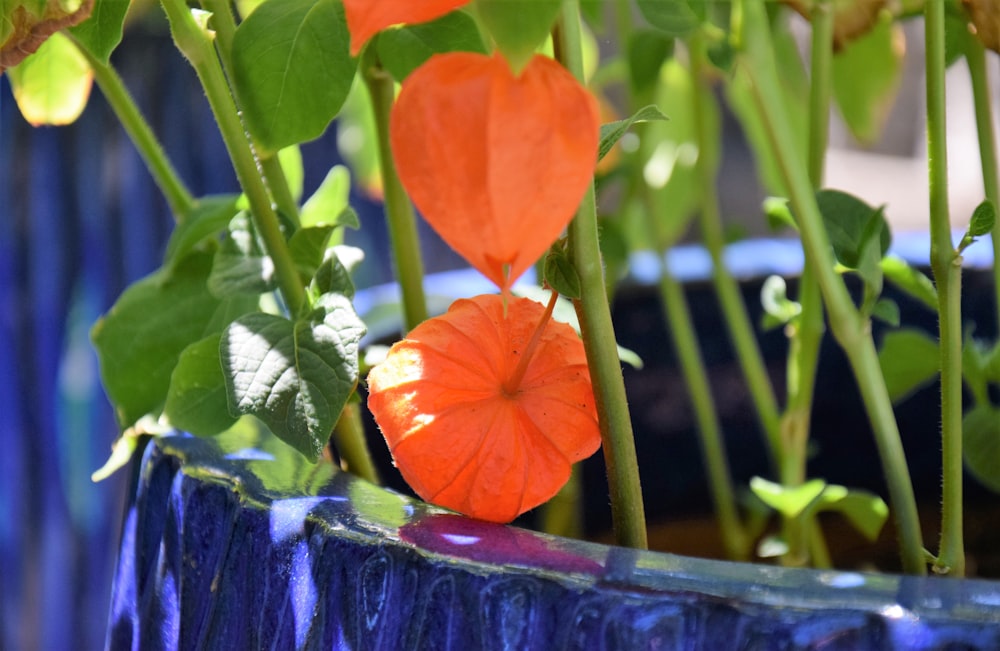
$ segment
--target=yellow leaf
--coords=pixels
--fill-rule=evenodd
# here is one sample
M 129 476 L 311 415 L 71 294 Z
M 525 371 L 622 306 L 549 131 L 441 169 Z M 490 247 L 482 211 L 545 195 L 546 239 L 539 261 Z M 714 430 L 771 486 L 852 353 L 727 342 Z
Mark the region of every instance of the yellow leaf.
M 15 67 L 7 70 L 15 99 L 22 114 L 28 122 L 35 126 L 46 125 L 66 125 L 76 120 L 86 106 L 92 84 L 93 74 L 88 62 L 67 37 L 59 33 L 51 36 L 38 50 Z

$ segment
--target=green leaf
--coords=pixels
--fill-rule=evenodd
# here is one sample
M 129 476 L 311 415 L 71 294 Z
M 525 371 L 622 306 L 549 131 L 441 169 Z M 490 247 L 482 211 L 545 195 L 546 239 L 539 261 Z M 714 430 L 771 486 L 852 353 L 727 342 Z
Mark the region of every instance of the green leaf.
M 980 404 L 968 412 L 963 419 L 963 455 L 966 467 L 974 478 L 992 491 L 1000 493 L 1000 409 L 989 404 Z
M 293 321 L 270 314 L 257 313 L 244 316 L 232 323 L 223 334 L 221 350 L 231 413 L 257 416 L 281 439 L 312 460 L 318 458 L 342 410 L 358 381 L 358 343 L 366 330 L 347 297 L 334 294 L 324 294 L 317 302 L 314 310 L 308 317 Z
M 879 298 L 875 303 L 871 312 L 872 316 L 891 326 L 896 327 L 900 326 L 900 311 L 897 303 L 891 299 L 883 298 Z
M 905 50 L 901 26 L 896 23 L 893 17 L 886 15 L 870 32 L 853 41 L 834 57 L 832 69 L 833 95 L 846 124 L 856 139 L 865 144 L 871 144 L 878 140 L 896 97 L 902 77 Z
M 300 222 L 303 227 L 323 225 L 343 225 L 357 228 L 356 219 L 354 224 L 349 223 L 337 224 L 336 222 L 348 206 L 351 179 L 349 169 L 342 165 L 337 165 L 331 168 L 318 188 L 309 198 L 302 207 L 300 214 Z
M 750 489 L 761 501 L 788 518 L 795 518 L 801 514 L 819 497 L 826 487 L 826 483 L 819 479 L 810 480 L 800 485 L 792 487 L 784 486 L 764 479 L 760 477 L 753 477 L 750 482 Z
M 630 35 L 627 49 L 629 77 L 630 84 L 634 93 L 642 93 L 654 87 L 659 78 L 660 70 L 664 62 L 673 56 L 674 46 L 674 39 L 657 31 L 649 30 L 637 30 Z
M 884 255 L 890 245 L 891 237 L 883 215 L 883 208 L 873 208 L 853 195 L 837 190 L 820 190 L 816 196 L 817 202 L 838 261 L 846 267 L 857 269 L 862 262 L 865 247 L 871 238 L 878 237 L 878 255 L 879 259 Z
M 90 16 L 87 20 L 68 29 L 73 35 L 94 57 L 103 63 L 108 64 L 112 52 L 120 42 L 122 38 L 124 22 L 130 3 L 123 0 L 96 0 Z
M 172 270 L 162 269 L 131 285 L 104 317 L 97 322 L 90 333 L 98 355 L 103 384 L 114 405 L 119 424 L 124 429 L 131 426 L 146 414 L 158 412 L 165 401 L 171 374 L 183 350 L 190 344 L 221 328 L 220 322 L 234 316 L 256 308 L 256 302 L 236 297 L 222 300 L 212 295 L 205 286 L 213 256 L 195 252 Z
M 699 25 L 700 21 L 698 15 L 692 8 L 688 0 L 637 0 L 638 7 L 642 14 L 651 25 L 663 31 L 673 37 L 684 37 L 694 31 Z
M 972 216 L 966 233 L 963 237 L 959 245 L 958 249 L 960 253 L 971 244 L 975 242 L 977 238 L 990 234 L 993 229 L 996 219 L 996 208 L 989 199 L 985 199 L 975 209 Z
M 798 230 L 798 226 L 791 212 L 787 198 L 775 197 L 766 197 L 762 206 L 769 225 L 770 229 L 776 231 L 786 227 Z
M 765 279 L 761 289 L 761 303 L 766 315 L 764 324 L 765 330 L 784 325 L 797 318 L 801 312 L 801 305 L 787 297 L 787 286 L 785 280 L 780 276 L 772 275 Z
M 974 238 L 985 236 L 991 232 L 994 226 L 996 219 L 996 206 L 988 199 L 986 199 L 976 207 L 971 218 L 968 230 L 969 235 Z
M 936 378 L 939 370 L 939 346 L 935 340 L 919 330 L 906 328 L 889 332 L 885 335 L 878 355 L 887 390 L 893 403 L 898 403 Z
M 385 30 L 380 33 L 375 44 L 380 62 L 390 73 L 396 81 L 401 82 L 414 70 L 435 54 L 458 51 L 465 51 L 486 54 L 487 51 L 474 20 L 463 11 L 454 11 L 431 22 L 403 26 L 399 28 Z
M 282 149 L 277 154 L 287 184 L 291 195 L 296 202 L 300 201 L 303 193 L 304 171 L 301 149 L 296 144 Z
M 221 232 L 225 231 L 228 224 L 237 212 L 236 205 L 240 195 L 230 194 L 209 196 L 198 199 L 191 213 L 174 228 L 167 245 L 165 256 L 165 263 L 171 266 L 175 265 L 189 254 L 204 241 L 209 239 L 216 240 Z
M 598 160 L 602 159 L 630 128 L 633 124 L 654 121 L 664 121 L 669 120 L 656 106 L 650 105 L 640 109 L 629 118 L 601 125 L 598 155 Z
M 342 294 L 352 299 L 355 293 L 355 288 L 351 275 L 351 271 L 364 257 L 363 250 L 352 246 L 339 245 L 327 249 L 324 254 L 322 262 L 317 269 L 309 287 L 310 294 L 316 298 L 328 293 Z
M 289 242 L 289 249 L 292 257 L 304 281 L 308 282 L 314 275 L 322 262 L 331 236 L 336 228 L 332 226 L 318 226 L 298 229 L 293 235 Z
M 878 537 L 888 517 L 889 511 L 888 506 L 880 496 L 865 491 L 851 490 L 839 485 L 828 485 L 821 495 L 815 506 L 815 511 L 833 511 L 841 513 L 850 521 L 852 525 L 870 541 L 874 542 Z
M 910 266 L 903 260 L 894 256 L 882 257 L 880 265 L 883 273 L 890 282 L 910 296 L 916 299 L 931 310 L 937 310 L 937 293 L 932 281 L 926 275 Z
M 86 106 L 92 85 L 93 73 L 85 57 L 65 35 L 57 32 L 49 37 L 37 50 L 18 65 L 7 70 L 15 100 L 25 120 L 34 126 L 49 125 L 57 126 L 70 124 L 78 118 Z
M 476 6 L 480 19 L 492 36 L 497 46 L 517 74 L 521 71 L 536 51 L 548 38 L 561 7 L 561 0 L 477 0 Z
M 544 279 L 557 293 L 568 298 L 575 299 L 580 297 L 582 291 L 580 277 L 565 248 L 557 247 L 549 250 L 544 262 Z
M 218 434 L 232 427 L 237 420 L 228 412 L 227 391 L 219 353 L 221 333 L 217 332 L 186 347 L 182 352 L 172 374 L 164 408 L 164 413 L 174 427 L 198 436 L 210 436 Z
M 230 220 L 227 238 L 223 240 L 215 254 L 207 285 L 210 292 L 219 297 L 223 297 L 235 294 L 258 295 L 272 291 L 276 286 L 273 261 L 264 253 L 257 239 L 249 213 L 242 211 Z
M 233 45 L 234 80 L 248 129 L 264 153 L 275 152 L 285 147 L 314 139 L 322 134 L 341 108 L 350 90 L 357 62 L 348 52 L 349 37 L 342 3 L 337 0 L 266 0 L 236 30 Z

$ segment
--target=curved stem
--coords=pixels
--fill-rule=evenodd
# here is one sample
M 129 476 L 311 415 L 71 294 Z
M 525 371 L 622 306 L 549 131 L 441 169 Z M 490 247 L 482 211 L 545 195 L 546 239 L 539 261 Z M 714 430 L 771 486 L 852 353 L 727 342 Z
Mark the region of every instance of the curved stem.
M 942 475 L 942 518 L 940 548 L 934 570 L 960 576 L 964 575 L 964 550 L 962 516 L 962 334 L 960 307 L 961 303 L 961 260 L 952 243 L 948 204 L 945 93 L 945 17 L 943 3 L 927 2 L 924 9 L 925 29 L 928 169 L 930 196 L 931 265 L 938 294 L 938 304 L 941 369 L 942 445 L 943 460 Z
M 900 541 L 901 558 L 904 571 L 914 574 L 926 574 L 920 528 L 913 490 L 897 424 L 878 360 L 868 321 L 857 312 L 842 280 L 835 274 L 832 253 L 805 164 L 795 145 L 781 98 L 777 71 L 771 46 L 769 25 L 762 0 L 740 0 L 737 5 L 741 25 L 741 70 L 752 81 L 753 97 L 789 192 L 791 205 L 800 222 L 801 235 L 807 258 L 813 265 L 829 316 L 832 332 L 848 358 L 872 426 L 889 490 Z
M 570 255 L 580 277 L 582 287 L 581 298 L 574 302 L 579 318 L 599 416 L 616 539 L 621 546 L 647 548 L 647 533 L 634 439 L 622 373 L 605 285 L 599 244 L 594 190 L 592 184 L 584 196 L 577 214 L 568 227 Z M 556 40 L 557 57 L 577 79 L 583 80 L 583 73 L 579 6 L 577 0 L 563 0 L 561 17 Z
M 257 230 L 274 265 L 281 293 L 292 316 L 297 316 L 306 302 L 305 291 L 281 230 L 278 217 L 272 206 L 267 189 L 261 177 L 218 58 L 211 42 L 195 22 L 184 0 L 163 0 L 162 4 L 167 14 L 175 43 L 194 68 L 204 89 L 241 186 L 246 193 Z
M 166 199 L 175 218 L 179 222 L 183 221 L 193 208 L 195 201 L 164 152 L 162 147 L 120 77 L 112 66 L 97 59 L 74 39 L 72 39 L 77 48 L 87 59 L 94 73 L 94 78 L 112 109 L 141 156 L 154 180 Z
M 542 316 L 528 343 L 522 352 L 516 368 L 509 378 L 503 383 L 502 387 L 505 394 L 511 395 L 516 393 L 522 381 L 546 326 L 550 320 L 559 296 L 558 292 L 553 290 Z
M 397 277 L 402 297 L 405 330 L 410 330 L 428 318 L 423 283 L 424 274 L 415 215 L 408 196 L 399 179 L 392 156 L 389 135 L 390 116 L 395 97 L 393 79 L 380 65 L 372 48 L 366 48 L 362 56 L 361 71 L 371 99 L 377 135 L 380 168 L 384 191 L 384 203 Z
M 971 43 L 966 54 L 972 84 L 978 137 L 985 196 L 1000 210 L 1000 173 L 998 169 L 996 143 L 992 119 L 991 95 L 986 70 L 986 54 L 984 46 L 977 38 L 970 38 Z M 992 235 L 995 308 L 998 321 L 998 332 L 1000 332 L 1000 218 L 994 224 Z

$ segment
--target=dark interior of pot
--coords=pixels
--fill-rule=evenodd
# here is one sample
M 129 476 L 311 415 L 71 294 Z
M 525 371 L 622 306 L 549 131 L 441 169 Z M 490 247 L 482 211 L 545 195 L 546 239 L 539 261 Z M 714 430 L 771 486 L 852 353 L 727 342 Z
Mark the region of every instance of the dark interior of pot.
M 652 549 L 693 556 L 724 558 L 724 550 L 712 513 L 711 499 L 700 451 L 696 421 L 671 342 L 655 286 L 634 284 L 623 287 L 615 298 L 614 316 L 619 344 L 638 353 L 645 365 L 639 370 L 623 365 L 635 435 Z M 871 429 L 847 361 L 829 334 L 822 345 L 813 416 L 808 476 L 855 489 L 865 489 L 889 499 Z M 765 444 L 740 367 L 734 356 L 712 286 L 707 281 L 686 284 L 688 300 L 708 371 L 734 483 L 744 494 L 753 475 L 773 479 Z M 939 437 L 940 406 L 937 383 L 917 391 L 895 407 L 921 516 L 926 544 L 933 549 L 938 536 L 941 463 Z M 993 524 L 1000 515 L 1000 498 L 968 476 L 964 485 L 969 575 L 1000 578 L 1000 530 Z M 825 513 L 820 519 L 836 568 L 900 571 L 891 516 L 875 544 L 866 540 L 839 515 Z M 582 463 L 585 537 L 611 543 L 611 519 L 603 459 L 599 453 Z M 996 322 L 990 302 L 973 300 L 991 289 L 990 272 L 970 269 L 964 277 L 963 320 L 976 325 L 976 336 L 996 338 L 991 329 Z M 787 340 L 780 328 L 761 334 L 758 341 L 778 397 L 784 395 Z M 936 315 L 889 285 L 885 295 L 898 303 L 902 325 L 936 333 Z M 381 474 L 389 487 L 410 492 L 384 452 L 386 448 L 373 423 L 369 422 L 370 447 L 378 457 Z M 752 322 L 761 322 L 761 277 L 740 283 Z M 517 525 L 539 527 L 537 510 L 519 518 Z M 877 321 L 872 324 L 877 344 L 889 327 Z M 991 396 L 1000 404 L 1000 387 L 993 387 Z M 794 280 L 789 285 L 789 295 L 795 296 Z

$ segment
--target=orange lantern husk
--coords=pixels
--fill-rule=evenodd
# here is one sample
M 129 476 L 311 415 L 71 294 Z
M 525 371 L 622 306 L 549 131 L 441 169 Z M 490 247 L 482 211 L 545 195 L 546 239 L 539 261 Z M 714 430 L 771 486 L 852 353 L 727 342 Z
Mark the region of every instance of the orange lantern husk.
M 548 249 L 573 217 L 594 175 L 600 127 L 597 101 L 567 70 L 554 60 L 537 54 L 519 76 L 514 76 L 503 57 L 466 53 L 449 53 L 432 57 L 405 80 L 390 119 L 390 136 L 393 155 L 401 182 L 426 220 L 448 244 L 504 291 Z
M 551 498 L 568 480 L 572 464 L 595 453 L 601 441 L 592 389 L 582 341 L 569 325 L 549 320 L 544 306 L 527 298 L 507 297 L 506 316 L 502 296 L 485 295 L 454 302 L 446 314 L 426 321 L 393 346 L 388 355 L 368 376 L 369 394 L 368 405 L 392 453 L 394 462 L 409 485 L 425 500 L 485 521 L 506 522 Z M 542 330 L 518 386 L 505 388 L 538 327 Z
M 442 16 L 470 2 L 470 0 L 343 0 L 348 29 L 351 37 L 350 48 L 352 56 L 357 55 L 365 43 L 378 32 L 388 27 L 399 24 L 416 24 L 430 21 Z

